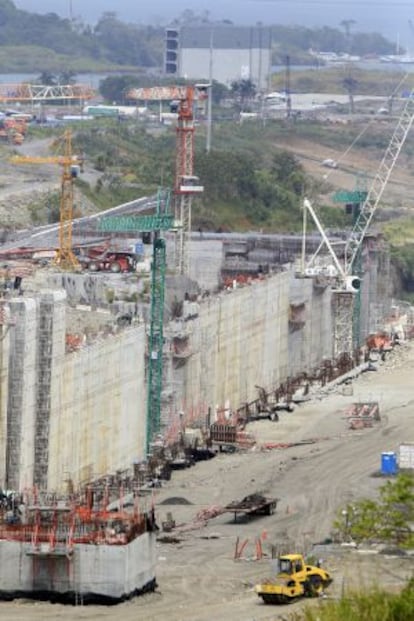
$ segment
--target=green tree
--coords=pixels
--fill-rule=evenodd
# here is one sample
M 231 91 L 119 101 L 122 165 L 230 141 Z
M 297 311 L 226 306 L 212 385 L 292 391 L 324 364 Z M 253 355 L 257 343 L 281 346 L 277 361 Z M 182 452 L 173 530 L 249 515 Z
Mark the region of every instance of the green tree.
M 70 85 L 75 83 L 76 74 L 77 73 L 69 69 L 67 69 L 59 74 L 59 83 L 63 85 Z
M 351 115 L 355 112 L 355 106 L 354 97 L 356 90 L 358 86 L 358 81 L 351 75 L 351 71 L 349 71 L 349 74 L 342 80 L 342 84 L 343 88 L 347 91 L 349 100 L 349 106 Z
M 52 72 L 48 71 L 42 71 L 42 72 L 37 79 L 36 82 L 42 85 L 52 86 L 56 85 L 58 81 L 57 78 Z
M 380 489 L 378 501 L 363 499 L 347 505 L 339 514 L 334 526 L 346 540 L 350 538 L 358 543 L 367 540 L 378 540 L 404 546 L 412 546 L 414 542 L 414 534 L 409 526 L 414 520 L 414 477 L 409 474 L 399 474 L 394 481 L 387 481 Z
M 236 81 L 231 82 L 231 92 L 233 95 L 239 102 L 242 108 L 246 103 L 254 98 L 256 94 L 256 87 L 251 79 L 243 79 Z
M 223 84 L 215 80 L 213 80 L 212 85 L 212 89 L 213 103 L 217 105 L 220 105 L 223 99 L 225 99 L 227 95 L 228 97 L 229 91 L 229 90 L 226 85 Z
M 119 103 L 123 103 L 125 99 L 125 94 L 128 89 L 139 86 L 139 80 L 137 76 L 129 75 L 119 75 L 117 76 L 110 76 L 100 81 L 99 87 L 99 91 L 106 101 Z

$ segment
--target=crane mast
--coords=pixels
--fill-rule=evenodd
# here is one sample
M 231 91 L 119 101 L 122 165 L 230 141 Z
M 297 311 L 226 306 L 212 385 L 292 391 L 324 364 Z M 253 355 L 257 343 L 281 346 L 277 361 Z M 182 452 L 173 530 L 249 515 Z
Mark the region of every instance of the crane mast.
M 385 153 L 354 225 L 345 247 L 345 270 L 349 275 L 352 274 L 353 267 L 359 250 L 373 218 L 394 167 L 414 120 L 414 101 L 412 92 L 409 96 L 401 114 Z
M 196 101 L 205 100 L 207 96 L 207 85 L 187 85 L 185 86 L 163 86 L 131 89 L 126 95 L 127 100 L 156 101 L 164 101 L 177 102 L 177 109 L 178 115 L 176 133 L 176 152 L 174 190 L 174 208 L 176 221 L 180 223 L 176 236 L 175 260 L 177 273 L 182 274 L 189 273 L 189 255 L 188 244 L 191 232 L 192 206 L 193 196 L 203 191 L 203 187 L 199 185 L 198 179 L 194 174 L 194 105 Z
M 74 187 L 74 180 L 77 175 L 78 164 L 83 161 L 73 154 L 72 149 L 72 135 L 70 130 L 66 130 L 62 137 L 64 148 L 64 155 L 37 157 L 15 156 L 10 160 L 15 164 L 60 164 L 62 168 L 60 203 L 59 242 L 59 246 L 56 257 L 55 262 L 62 270 L 76 270 L 80 268 L 79 262 L 73 252 L 73 243 L 72 239 L 73 219 Z

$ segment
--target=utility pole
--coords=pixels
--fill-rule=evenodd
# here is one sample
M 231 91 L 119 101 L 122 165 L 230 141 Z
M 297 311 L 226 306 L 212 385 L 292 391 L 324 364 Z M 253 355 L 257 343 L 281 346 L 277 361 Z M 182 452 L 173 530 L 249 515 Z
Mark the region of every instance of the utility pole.
M 213 61 L 214 39 L 214 33 L 213 28 L 210 33 L 210 44 L 209 67 L 209 86 L 208 90 L 207 113 L 207 121 L 206 144 L 206 150 L 207 154 L 210 153 L 211 148 L 212 126 L 212 107 L 213 85 Z
M 290 57 L 288 54 L 286 57 L 285 81 L 285 85 L 286 107 L 286 116 L 288 120 L 291 118 L 291 88 L 290 65 Z

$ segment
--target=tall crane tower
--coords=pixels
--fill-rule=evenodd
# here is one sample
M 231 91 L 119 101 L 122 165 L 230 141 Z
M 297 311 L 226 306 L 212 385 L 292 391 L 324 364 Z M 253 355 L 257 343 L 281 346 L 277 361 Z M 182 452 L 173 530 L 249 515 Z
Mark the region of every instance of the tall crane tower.
M 20 156 L 16 156 L 11 159 L 14 164 L 59 164 L 62 168 L 61 184 L 60 207 L 59 240 L 59 246 L 55 262 L 57 266 L 64 270 L 76 270 L 80 268 L 79 262 L 73 252 L 72 232 L 73 222 L 74 180 L 78 173 L 79 165 L 82 160 L 72 154 L 72 135 L 70 130 L 66 130 L 64 133 L 60 142 L 63 144 L 63 155 L 39 157 Z
M 176 133 L 176 154 L 174 188 L 174 202 L 175 218 L 180 224 L 177 234 L 176 241 L 175 261 L 178 273 L 184 274 L 189 272 L 189 255 L 188 244 L 191 232 L 192 204 L 194 195 L 202 193 L 204 189 L 199 183 L 198 177 L 194 176 L 194 134 L 195 130 L 194 117 L 194 106 L 196 101 L 206 101 L 208 85 L 187 85 L 185 86 L 167 86 L 131 89 L 126 95 L 127 100 L 142 101 L 170 101 L 173 107 L 178 113 Z
M 151 287 L 150 328 L 148 338 L 147 391 L 147 411 L 146 448 L 147 456 L 151 451 L 152 444 L 161 427 L 161 403 L 163 380 L 163 348 L 164 342 L 163 329 L 166 261 L 166 242 L 162 235 L 167 231 L 175 228 L 174 218 L 170 211 L 170 191 L 158 191 L 156 214 L 140 216 L 131 215 L 123 216 L 108 216 L 101 219 L 99 226 L 99 231 L 115 233 L 119 232 L 126 233 L 151 232 L 153 239 L 153 251 L 151 273 Z
M 351 354 L 353 349 L 353 329 L 355 324 L 353 317 L 355 294 L 358 294 L 360 287 L 360 276 L 356 273 L 358 260 L 363 241 L 367 233 L 380 202 L 389 179 L 414 121 L 414 92 L 411 92 L 401 112 L 397 123 L 387 148 L 363 203 L 356 218 L 351 231 L 347 238 L 345 246 L 345 256 L 343 264 L 338 258 L 309 200 L 304 199 L 304 209 L 310 213 L 333 260 L 338 275 L 334 298 L 335 310 L 334 341 L 334 356 L 344 353 Z M 312 259 L 316 258 L 315 254 Z

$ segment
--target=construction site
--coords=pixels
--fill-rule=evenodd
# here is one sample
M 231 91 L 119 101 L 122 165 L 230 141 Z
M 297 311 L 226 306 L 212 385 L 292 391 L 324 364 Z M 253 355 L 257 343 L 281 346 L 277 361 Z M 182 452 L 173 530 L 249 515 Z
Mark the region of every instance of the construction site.
M 286 552 L 289 543 L 304 554 L 329 536 L 334 513 L 348 496 L 378 489 L 378 480 L 370 479 L 381 453 L 412 441 L 413 412 L 408 377 L 413 364 L 411 339 L 414 334 L 414 311 L 408 304 L 393 300 L 393 276 L 388 245 L 380 232 L 371 230 L 371 223 L 414 119 L 413 99 L 408 99 L 370 189 L 362 195 L 348 194 L 345 202 L 355 209 L 352 229 L 339 237 L 327 234 L 310 200 L 303 200 L 304 234 L 193 233 L 191 222 L 192 203 L 204 190 L 194 168 L 194 104 L 206 106 L 207 88 L 202 85 L 133 90 L 127 96 L 136 102 L 170 100 L 177 102 L 175 187 L 105 211 L 75 218 L 73 211 L 73 182 L 83 169 L 83 157 L 73 153 L 70 129 L 63 132 L 61 155 L 14 157 L 14 166 L 58 164 L 61 170 L 60 223 L 9 234 L 0 248 L 3 277 L 0 322 L 0 597 L 13 602 L 0 604 L 0 612 L 12 617 L 19 597 L 83 604 L 118 603 L 144 592 L 156 592 L 121 605 L 126 617 L 142 613 L 146 619 L 276 619 L 253 597 L 252 586 L 275 556 L 271 550 Z M 22 619 L 55 619 L 46 602 L 34 610 L 29 602 L 20 609 Z M 344 551 L 324 547 L 319 554 L 337 564 Z M 107 610 L 91 606 L 87 618 L 113 618 Z M 75 619 L 73 609 L 61 607 L 61 618 Z M 394 571 L 403 580 L 411 568 L 405 564 Z M 340 579 L 351 581 L 352 570 Z M 260 524 L 249 515 L 263 516 Z M 364 564 L 362 556 L 352 566 Z

